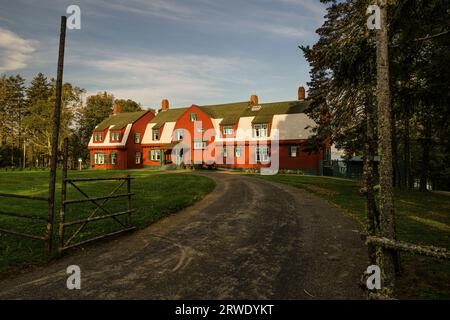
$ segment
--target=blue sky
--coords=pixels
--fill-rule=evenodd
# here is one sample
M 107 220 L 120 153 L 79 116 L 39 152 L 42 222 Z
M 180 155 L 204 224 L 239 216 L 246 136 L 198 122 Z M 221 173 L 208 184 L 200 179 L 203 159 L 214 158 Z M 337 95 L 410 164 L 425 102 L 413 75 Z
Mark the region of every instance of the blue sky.
M 28 81 L 39 71 L 52 78 L 56 73 L 56 64 L 60 15 L 64 15 L 69 5 L 75 4 L 81 7 L 81 30 L 67 30 L 64 80 L 86 89 L 88 94 L 106 90 L 113 93 L 116 98 L 131 98 L 145 106 L 156 107 L 164 97 L 170 100 L 171 106 L 199 105 L 249 100 L 250 94 L 258 94 L 261 102 L 265 102 L 296 99 L 298 86 L 309 81 L 309 67 L 297 45 L 313 44 L 317 39 L 314 31 L 322 24 L 325 9 L 319 0 L 87 0 L 80 1 L 47 0 L 0 0 L 0 74 L 22 74 Z

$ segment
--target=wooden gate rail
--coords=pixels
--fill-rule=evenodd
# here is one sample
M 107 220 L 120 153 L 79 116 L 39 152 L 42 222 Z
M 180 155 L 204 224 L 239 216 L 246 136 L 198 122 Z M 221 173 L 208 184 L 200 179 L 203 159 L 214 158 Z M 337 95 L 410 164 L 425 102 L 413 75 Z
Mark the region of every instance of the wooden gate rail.
M 61 253 L 65 250 L 118 234 L 136 229 L 132 224 L 131 215 L 135 210 L 131 208 L 131 197 L 135 194 L 131 192 L 131 181 L 132 179 L 129 175 L 125 177 L 99 178 L 64 178 L 65 172 L 63 172 L 62 191 L 62 196 L 59 231 L 59 241 L 58 252 Z M 72 243 L 88 223 L 112 218 L 116 222 L 122 226 L 121 230 L 105 234 L 86 240 L 76 243 Z M 95 181 L 122 181 L 109 195 L 98 197 L 89 197 L 80 187 L 75 184 L 77 182 L 92 182 Z M 89 202 L 93 203 L 96 207 L 87 218 L 77 220 L 68 222 L 65 221 L 66 215 L 66 209 L 68 205 Z M 126 197 L 128 201 L 128 210 L 112 213 L 104 207 L 108 200 L 120 198 Z M 71 185 L 85 197 L 85 199 L 66 200 L 67 192 L 67 184 Z M 67 226 L 81 225 L 71 236 L 66 242 L 65 240 L 65 230 Z M 127 193 L 119 194 L 114 194 L 127 182 Z M 124 215 L 128 216 L 126 224 L 116 218 Z M 99 216 L 94 215 L 100 210 L 107 214 Z M 98 200 L 103 200 L 100 204 Z
M 128 175 L 124 177 L 96 178 L 67 178 L 68 162 L 68 143 L 66 138 L 64 141 L 64 156 L 62 177 L 61 200 L 60 220 L 58 234 L 58 253 L 60 254 L 66 250 L 98 240 L 136 229 L 132 224 L 132 213 L 136 211 L 132 208 L 131 201 L 133 194 L 131 191 L 131 182 L 132 178 Z M 75 238 L 81 233 L 88 223 L 104 220 L 107 219 L 112 219 L 121 226 L 120 230 L 101 235 L 85 240 L 74 243 Z M 75 184 L 78 182 L 92 182 L 95 181 L 120 181 L 119 185 L 114 188 L 107 196 L 95 197 L 91 197 L 78 186 Z M 66 206 L 84 202 L 92 202 L 96 207 L 87 218 L 66 222 Z M 111 199 L 126 198 L 127 198 L 127 210 L 113 213 L 105 208 L 106 203 Z M 67 200 L 67 185 L 69 184 L 85 198 L 79 199 Z M 65 231 L 66 227 L 80 225 L 70 237 L 65 242 Z M 127 193 L 116 194 L 125 183 L 127 184 Z M 117 218 L 125 215 L 127 215 L 127 220 L 125 224 Z M 102 216 L 95 216 L 100 210 L 104 212 Z
M 22 232 L 17 231 L 3 228 L 0 228 L 0 233 L 3 233 L 21 237 L 44 241 L 48 243 L 52 238 L 50 233 L 48 229 L 47 230 L 45 236 L 41 236 Z M 0 211 L 0 216 L 5 216 L 24 219 L 33 220 L 43 221 L 49 223 L 53 223 L 47 220 L 49 219 L 46 217 L 30 214 L 19 214 L 17 213 Z M 0 193 L 0 198 L 14 198 L 48 202 L 49 201 L 48 197 L 40 197 L 24 195 L 12 194 L 4 193 Z
M 383 237 L 368 236 L 366 239 L 366 244 L 370 244 L 384 248 L 394 250 L 407 252 L 420 255 L 432 257 L 440 259 L 450 259 L 450 251 L 445 248 L 438 247 L 432 246 L 418 245 L 406 242 L 391 239 Z

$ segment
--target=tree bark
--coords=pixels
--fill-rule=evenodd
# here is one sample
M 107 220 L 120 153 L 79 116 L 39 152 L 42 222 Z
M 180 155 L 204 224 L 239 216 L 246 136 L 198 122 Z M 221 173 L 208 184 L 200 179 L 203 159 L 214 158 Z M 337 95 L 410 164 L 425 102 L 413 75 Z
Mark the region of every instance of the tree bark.
M 375 183 L 374 174 L 374 159 L 376 147 L 375 134 L 375 121 L 374 108 L 372 99 L 367 99 L 365 106 L 366 126 L 366 131 L 363 158 L 363 165 L 364 187 L 366 194 L 367 229 L 368 236 L 373 236 L 377 234 L 379 230 L 379 213 L 377 207 L 374 187 Z M 376 264 L 376 246 L 368 243 L 368 250 L 369 260 L 371 264 Z
M 431 126 L 429 121 L 427 120 L 425 124 L 424 138 L 422 140 L 422 156 L 421 167 L 420 182 L 420 186 L 419 188 L 421 192 L 426 192 L 427 190 L 427 185 L 429 173 L 430 159 L 430 153 L 431 147 L 430 149 L 431 139 Z
M 388 239 L 396 239 L 394 202 L 393 195 L 393 177 L 391 123 L 390 89 L 389 76 L 389 65 L 387 13 L 387 0 L 379 0 L 378 4 L 380 8 L 381 22 L 381 29 L 377 33 L 377 88 L 379 129 L 378 134 L 379 139 L 380 161 L 380 221 L 380 234 Z M 388 291 L 388 294 L 393 292 L 395 283 L 395 255 L 392 250 L 384 249 L 380 262 L 383 273 L 382 285 L 384 289 Z
M 410 147 L 410 117 L 409 106 L 407 107 L 405 123 L 404 142 L 404 158 L 403 156 L 404 164 L 404 171 L 405 183 L 404 185 L 405 189 L 410 190 L 412 189 L 411 165 L 410 156 L 411 158 L 410 152 L 411 154 Z

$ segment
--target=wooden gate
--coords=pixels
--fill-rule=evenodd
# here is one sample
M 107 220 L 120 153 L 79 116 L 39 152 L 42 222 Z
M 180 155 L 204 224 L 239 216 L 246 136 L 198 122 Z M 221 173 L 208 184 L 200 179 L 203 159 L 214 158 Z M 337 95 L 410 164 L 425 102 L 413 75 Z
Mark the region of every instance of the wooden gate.
M 68 157 L 67 146 L 67 141 L 64 141 L 64 159 L 62 179 L 61 202 L 60 218 L 58 236 L 58 252 L 59 254 L 68 249 L 118 234 L 137 229 L 132 224 L 132 214 L 135 210 L 132 207 L 131 199 L 134 194 L 131 191 L 131 182 L 132 178 L 128 175 L 124 177 L 98 178 L 67 178 L 67 161 Z M 76 242 L 77 238 L 86 226 L 90 223 L 94 223 L 106 219 L 111 219 L 120 226 L 120 230 L 102 234 L 89 239 Z M 119 183 L 108 195 L 97 197 L 91 197 L 76 184 L 80 182 L 97 182 L 100 181 L 118 181 Z M 95 205 L 95 209 L 86 218 L 72 221 L 66 222 L 67 207 L 71 205 L 89 202 Z M 127 210 L 116 212 L 112 212 L 106 208 L 107 202 L 111 199 L 116 199 L 118 198 L 126 198 L 127 204 Z M 67 186 L 73 187 L 83 197 L 79 199 L 67 199 Z M 79 226 L 67 239 L 66 230 L 67 226 Z M 126 193 L 118 193 L 126 182 L 127 188 Z M 118 217 L 128 215 L 125 223 L 119 220 Z

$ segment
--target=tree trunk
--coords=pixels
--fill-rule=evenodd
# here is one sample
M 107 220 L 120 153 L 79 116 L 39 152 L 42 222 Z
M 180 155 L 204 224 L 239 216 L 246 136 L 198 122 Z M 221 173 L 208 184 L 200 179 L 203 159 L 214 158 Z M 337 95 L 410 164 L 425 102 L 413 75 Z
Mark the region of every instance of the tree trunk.
M 421 167 L 420 182 L 420 186 L 419 188 L 421 192 L 426 192 L 427 190 L 427 185 L 429 173 L 430 160 L 430 156 L 431 132 L 431 126 L 429 121 L 427 120 L 425 124 L 424 138 L 422 140 L 422 156 Z
M 394 203 L 393 196 L 393 168 L 392 159 L 391 114 L 390 95 L 389 72 L 388 34 L 387 25 L 387 0 L 379 0 L 378 3 L 380 8 L 381 20 L 381 29 L 377 33 L 377 88 L 379 128 L 378 135 L 379 139 L 380 161 L 380 209 L 381 213 L 380 218 L 381 235 L 390 239 L 396 239 Z M 380 263 L 383 273 L 382 284 L 388 295 L 393 292 L 395 283 L 395 253 L 391 250 L 383 249 L 383 253 Z
M 392 118 L 391 116 L 392 132 L 392 144 L 393 170 L 394 168 L 393 176 L 394 186 L 398 187 L 399 189 L 401 186 L 403 181 L 401 175 L 397 149 L 398 145 L 397 136 L 396 117 L 395 112 L 391 112 Z
M 407 190 L 411 190 L 412 188 L 411 165 L 410 156 L 411 158 L 410 152 L 411 154 L 410 147 L 410 120 L 409 105 L 407 108 L 405 123 L 404 142 L 404 154 L 403 158 L 404 162 L 404 173 L 405 181 L 404 186 Z
M 367 233 L 372 236 L 376 235 L 379 230 L 379 213 L 377 207 L 374 187 L 375 183 L 374 174 L 374 160 L 376 143 L 375 138 L 375 125 L 374 108 L 372 99 L 367 99 L 365 107 L 366 123 L 366 131 L 363 158 L 363 165 L 364 187 L 366 194 L 367 227 Z M 376 264 L 376 247 L 369 244 L 368 249 L 369 260 L 372 265 Z

